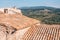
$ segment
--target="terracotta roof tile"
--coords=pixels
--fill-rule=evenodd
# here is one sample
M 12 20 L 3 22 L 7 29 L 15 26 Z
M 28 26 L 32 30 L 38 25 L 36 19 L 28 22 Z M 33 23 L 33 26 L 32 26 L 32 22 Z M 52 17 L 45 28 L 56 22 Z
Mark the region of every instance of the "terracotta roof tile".
M 60 25 L 48 25 L 44 24 L 36 25 L 37 24 L 34 25 L 28 29 L 28 30 L 23 36 L 22 40 L 60 40 L 59 37 L 60 39 L 60 32 L 59 34 L 60 30 L 59 27 L 60 29 Z
M 21 17 L 21 15 L 17 13 L 18 14 L 0 14 L 0 23 L 2 23 L 6 25 L 9 25 L 17 29 L 21 29 L 29 26 L 39 22 L 38 20 L 27 17 L 23 15 Z

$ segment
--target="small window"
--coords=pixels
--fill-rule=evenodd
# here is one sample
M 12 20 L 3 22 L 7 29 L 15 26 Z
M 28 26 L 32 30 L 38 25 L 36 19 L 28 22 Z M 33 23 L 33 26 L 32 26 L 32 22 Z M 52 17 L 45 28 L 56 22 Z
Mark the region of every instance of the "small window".
M 4 13 L 8 13 L 8 9 L 4 9 Z

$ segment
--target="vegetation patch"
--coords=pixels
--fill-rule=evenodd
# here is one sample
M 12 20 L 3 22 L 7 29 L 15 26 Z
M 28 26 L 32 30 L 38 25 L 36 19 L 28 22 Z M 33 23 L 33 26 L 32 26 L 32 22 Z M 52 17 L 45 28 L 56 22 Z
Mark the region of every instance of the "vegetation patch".
M 41 23 L 50 24 L 60 24 L 60 9 L 58 8 L 47 7 L 43 8 L 45 7 L 40 8 L 40 6 L 38 9 L 36 8 L 24 9 L 22 9 L 22 13 L 27 16 L 33 18 L 34 18 L 41 21 Z

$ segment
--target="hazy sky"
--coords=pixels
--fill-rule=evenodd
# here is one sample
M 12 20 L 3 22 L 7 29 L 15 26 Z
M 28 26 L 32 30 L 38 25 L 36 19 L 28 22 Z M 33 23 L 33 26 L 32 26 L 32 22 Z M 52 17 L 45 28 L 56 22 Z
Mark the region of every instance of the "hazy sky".
M 20 7 L 24 7 L 37 6 L 47 6 L 60 8 L 60 0 L 0 0 L 0 8 L 7 7 L 14 7 L 12 6 Z

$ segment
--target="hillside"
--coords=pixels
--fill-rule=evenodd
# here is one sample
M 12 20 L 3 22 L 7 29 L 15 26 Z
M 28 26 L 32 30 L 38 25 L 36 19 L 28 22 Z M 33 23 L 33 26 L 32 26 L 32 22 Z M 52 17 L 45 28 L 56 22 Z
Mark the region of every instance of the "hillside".
M 50 24 L 60 24 L 60 8 L 49 7 L 43 6 L 38 6 L 34 7 L 27 7 L 19 8 L 22 10 L 23 14 L 29 17 L 37 19 L 41 21 L 41 23 Z

